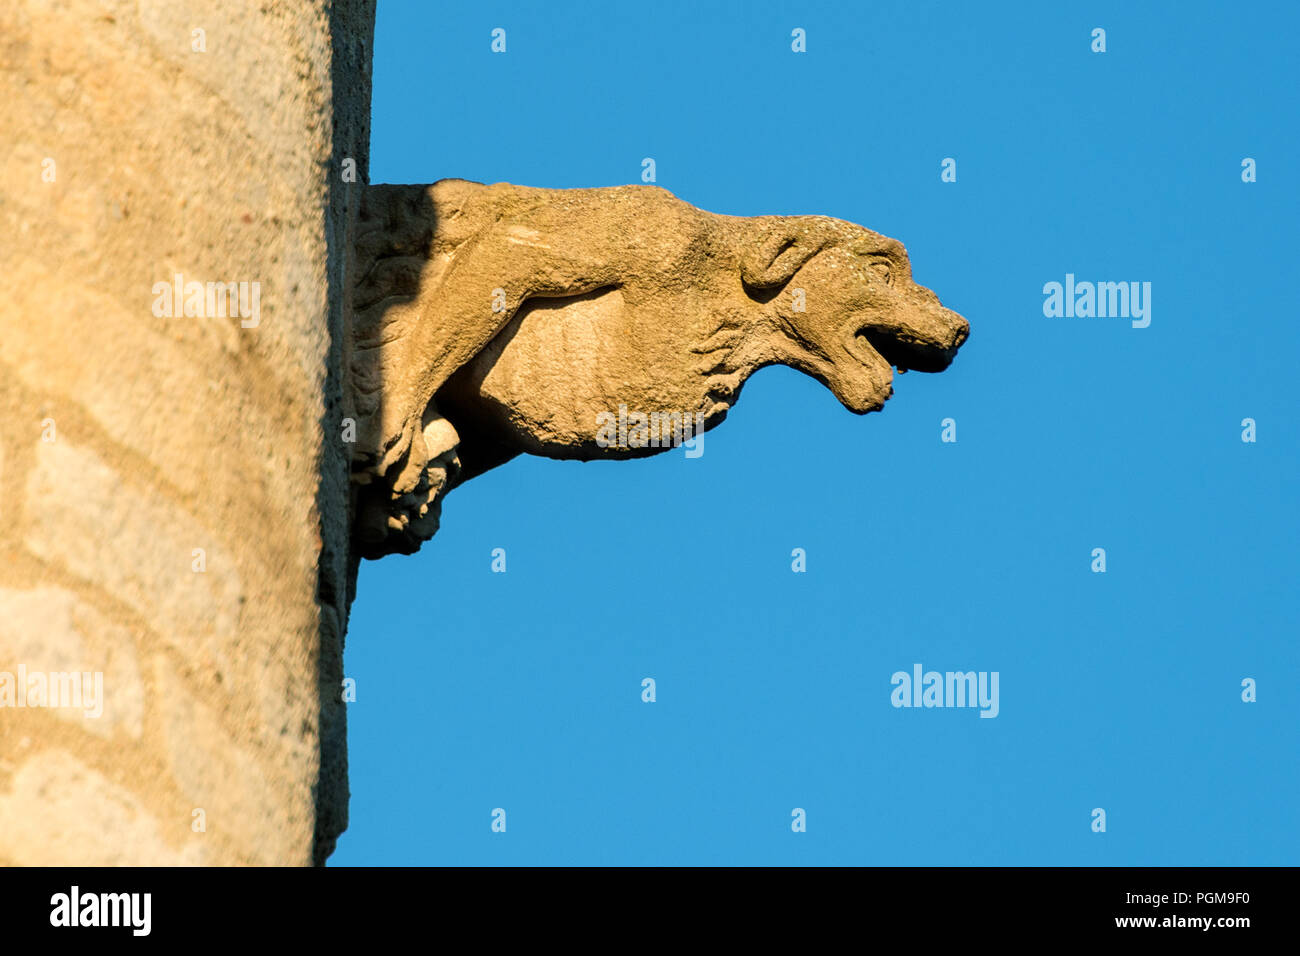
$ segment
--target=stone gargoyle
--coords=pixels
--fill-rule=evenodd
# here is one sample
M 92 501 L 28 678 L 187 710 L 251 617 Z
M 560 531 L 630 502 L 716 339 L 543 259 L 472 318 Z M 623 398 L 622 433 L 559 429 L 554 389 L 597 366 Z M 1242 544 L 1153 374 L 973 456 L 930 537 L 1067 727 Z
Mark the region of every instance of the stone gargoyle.
M 677 413 L 707 429 L 721 423 L 749 375 L 769 364 L 785 364 L 823 381 L 847 409 L 859 415 L 881 409 L 892 393 L 893 371 L 945 369 L 969 334 L 969 323 L 914 280 L 903 244 L 849 222 L 821 216 L 732 217 L 705 212 L 652 185 L 560 190 L 446 180 L 429 185 L 369 185 L 363 195 L 355 254 L 353 376 L 358 425 L 352 476 L 357 489 L 356 546 L 365 558 L 413 551 L 437 530 L 440 498 L 448 489 L 522 452 L 567 459 L 631 458 L 662 450 L 601 440 L 602 425 L 620 405 L 647 415 Z

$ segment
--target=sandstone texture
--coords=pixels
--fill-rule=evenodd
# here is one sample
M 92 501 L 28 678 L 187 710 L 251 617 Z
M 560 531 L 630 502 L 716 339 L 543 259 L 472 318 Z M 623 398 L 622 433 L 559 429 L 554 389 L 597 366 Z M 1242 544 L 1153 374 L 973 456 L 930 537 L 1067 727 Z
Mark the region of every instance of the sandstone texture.
M 306 864 L 324 859 L 347 817 L 340 685 L 348 583 L 348 449 L 339 439 L 339 421 L 347 414 L 345 296 L 352 223 L 367 162 L 372 1 L 253 4 L 197 0 L 5 0 L 0 15 L 0 479 L 0 704 L 5 673 L 99 673 L 103 682 L 102 714 L 51 706 L 0 706 L 0 864 Z M 258 285 L 257 314 L 160 309 L 156 285 L 186 282 Z M 338 171 L 345 156 L 358 163 L 357 183 L 343 183 Z

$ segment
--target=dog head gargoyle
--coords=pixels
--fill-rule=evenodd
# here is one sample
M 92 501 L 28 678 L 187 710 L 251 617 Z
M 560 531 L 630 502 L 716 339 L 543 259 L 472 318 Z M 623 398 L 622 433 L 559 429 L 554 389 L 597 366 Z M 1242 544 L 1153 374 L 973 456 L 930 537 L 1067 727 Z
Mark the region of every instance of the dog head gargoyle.
M 969 334 L 969 324 L 914 281 L 903 244 L 846 221 L 817 216 L 743 218 L 710 214 L 651 186 L 551 190 L 447 180 L 428 186 L 373 186 L 365 193 L 358 251 L 353 371 L 360 422 L 353 476 L 361 487 L 355 540 L 363 556 L 413 550 L 437 528 L 438 499 L 449 487 L 521 452 L 568 459 L 627 458 L 656 453 L 669 442 L 610 441 L 609 423 L 615 412 L 715 427 L 735 402 L 747 377 L 764 365 L 785 364 L 819 379 L 854 414 L 879 410 L 891 395 L 894 371 L 945 369 Z

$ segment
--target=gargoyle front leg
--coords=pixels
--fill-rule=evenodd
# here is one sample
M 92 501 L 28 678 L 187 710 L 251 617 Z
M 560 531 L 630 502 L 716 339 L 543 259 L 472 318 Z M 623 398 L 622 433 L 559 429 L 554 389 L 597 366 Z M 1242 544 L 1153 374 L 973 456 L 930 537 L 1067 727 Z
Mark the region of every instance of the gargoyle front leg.
M 619 237 L 584 220 L 581 206 L 556 198 L 559 191 L 460 183 L 425 186 L 430 203 L 419 204 L 419 193 L 392 186 L 376 198 L 375 218 L 394 240 L 390 248 L 373 231 L 367 234 L 376 249 L 359 250 L 358 257 L 370 263 L 358 285 L 353 368 L 358 400 L 360 442 L 354 457 L 354 479 L 363 489 L 356 525 L 367 556 L 414 549 L 436 526 L 438 498 L 460 470 L 455 451 L 460 439 L 433 406 L 433 395 L 454 373 L 481 352 L 531 298 L 580 295 L 621 281 Z
M 437 390 L 460 367 L 469 362 L 511 321 L 525 302 L 532 298 L 579 295 L 615 283 L 618 275 L 607 261 L 579 255 L 585 250 L 564 236 L 573 223 L 526 224 L 501 220 L 460 247 L 435 287 L 420 290 L 413 301 L 393 308 L 392 329 L 380 335 L 382 354 L 379 361 L 382 394 L 378 474 L 382 476 L 405 458 L 402 474 L 393 482 L 399 491 L 414 480 L 422 463 L 417 449 L 423 416 Z

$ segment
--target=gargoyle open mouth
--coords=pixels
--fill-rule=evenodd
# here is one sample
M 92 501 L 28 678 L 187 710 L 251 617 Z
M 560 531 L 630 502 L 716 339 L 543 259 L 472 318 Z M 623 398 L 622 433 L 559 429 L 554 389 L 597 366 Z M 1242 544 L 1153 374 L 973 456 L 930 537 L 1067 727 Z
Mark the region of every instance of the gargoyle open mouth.
M 953 343 L 948 345 L 916 338 L 905 333 L 869 326 L 857 330 L 855 338 L 863 341 L 899 372 L 914 370 L 925 372 L 941 372 L 949 366 L 966 337 L 966 332 L 960 332 Z

